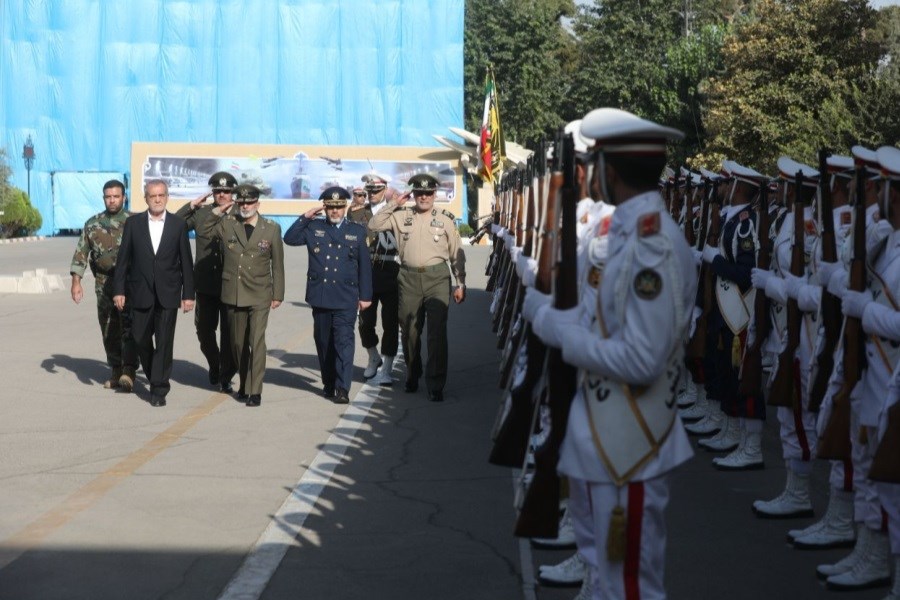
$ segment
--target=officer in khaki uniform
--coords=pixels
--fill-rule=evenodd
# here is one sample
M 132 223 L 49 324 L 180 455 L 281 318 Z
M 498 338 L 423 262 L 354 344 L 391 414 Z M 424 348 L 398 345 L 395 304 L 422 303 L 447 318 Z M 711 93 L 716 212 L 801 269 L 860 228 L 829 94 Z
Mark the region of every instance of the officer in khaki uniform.
M 465 259 L 453 214 L 433 207 L 439 181 L 427 173 L 411 177 L 408 183 L 413 189 L 392 201 L 393 205 L 375 215 L 369 222 L 369 232 L 392 231 L 398 243 L 401 266 L 398 278 L 399 298 L 399 316 L 404 353 L 408 368 L 405 391 L 409 393 L 417 391 L 422 369 L 420 350 L 420 333 L 427 320 L 428 333 L 427 340 L 428 357 L 425 372 L 427 390 L 432 401 L 442 401 L 447 374 L 447 318 L 451 293 L 450 274 L 451 268 L 458 284 L 452 293 L 454 301 L 459 304 L 465 300 Z M 414 197 L 416 206 L 406 208 L 404 204 L 411 193 Z
M 197 231 L 194 276 L 196 295 L 195 314 L 195 327 L 201 350 L 208 363 L 210 385 L 220 384 L 223 392 L 232 393 L 231 380 L 236 370 L 232 358 L 230 337 L 225 306 L 220 299 L 222 283 L 222 245 L 220 240 L 200 235 L 201 225 L 209 219 L 216 220 L 212 214 L 213 208 L 233 203 L 233 190 L 238 182 L 232 174 L 225 172 L 217 172 L 210 177 L 208 183 L 212 190 L 180 208 L 176 214 L 185 219 L 189 230 Z M 218 345 L 216 338 L 216 329 L 221 324 Z M 215 200 L 213 204 L 203 204 L 211 197 Z
M 130 310 L 118 311 L 113 302 L 112 278 L 121 241 L 125 220 L 131 215 L 123 209 L 125 198 L 124 184 L 117 180 L 110 180 L 103 186 L 103 196 L 106 210 L 87 219 L 75 250 L 70 268 L 71 278 L 71 296 L 76 305 L 83 300 L 83 288 L 81 282 L 85 271 L 89 268 L 94 276 L 98 318 L 108 363 L 111 369 L 111 377 L 103 383 L 106 389 L 120 388 L 127 392 L 132 390 L 137 364 L 137 356 L 135 344 L 131 334 Z
M 283 250 L 280 225 L 258 214 L 260 190 L 253 185 L 243 184 L 235 188 L 235 201 L 239 208 L 236 214 L 226 216 L 231 203 L 215 207 L 211 214 L 218 218 L 205 220 L 198 229 L 198 235 L 222 241 L 223 247 L 223 260 L 221 302 L 225 304 L 231 336 L 232 359 L 239 368 L 240 387 L 238 398 L 247 400 L 247 406 L 259 406 L 266 359 L 265 331 L 270 310 L 280 306 L 284 298 L 285 288 Z

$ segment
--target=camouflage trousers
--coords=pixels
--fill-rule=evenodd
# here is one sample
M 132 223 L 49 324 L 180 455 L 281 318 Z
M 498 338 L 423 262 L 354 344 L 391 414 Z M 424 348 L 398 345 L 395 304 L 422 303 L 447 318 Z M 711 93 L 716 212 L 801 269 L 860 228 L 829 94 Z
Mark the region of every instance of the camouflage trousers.
M 125 310 L 120 312 L 114 305 L 113 298 L 111 277 L 105 276 L 98 273 L 94 276 L 96 281 L 95 289 L 97 300 L 97 312 L 108 365 L 113 369 L 124 370 L 133 374 L 137 367 L 138 361 L 136 347 L 131 331 L 131 317 L 130 308 L 126 305 Z

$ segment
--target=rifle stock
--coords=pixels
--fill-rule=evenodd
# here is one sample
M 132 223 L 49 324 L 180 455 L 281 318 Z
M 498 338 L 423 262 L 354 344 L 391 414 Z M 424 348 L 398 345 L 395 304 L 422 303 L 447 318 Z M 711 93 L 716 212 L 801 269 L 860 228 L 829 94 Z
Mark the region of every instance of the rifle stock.
M 829 382 L 834 366 L 834 354 L 840 334 L 841 312 L 840 299 L 826 290 L 827 282 L 823 282 L 820 312 L 823 331 L 823 343 L 814 363 L 814 371 L 811 376 L 809 410 L 817 413 L 827 392 Z M 821 150 L 819 154 L 821 211 L 822 219 L 822 230 L 820 241 L 823 262 L 837 262 L 837 252 L 834 227 L 833 202 L 829 180 L 824 175 L 827 171 L 827 151 Z
M 694 331 L 694 335 L 690 338 L 686 350 L 686 358 L 691 361 L 697 361 L 705 358 L 708 321 L 715 302 L 715 276 L 709 264 L 704 262 L 700 265 L 701 307 L 701 313 L 697 320 Z M 708 217 L 709 221 L 705 243 L 713 247 L 718 246 L 721 224 L 718 193 L 717 187 L 713 187 L 712 193 L 703 209 L 705 213 L 704 218 Z
M 519 537 L 556 537 L 558 533 L 560 484 L 556 469 L 559 457 L 559 451 L 566 432 L 570 405 L 576 391 L 576 369 L 562 361 L 562 351 L 554 348 L 548 351 L 546 364 L 551 428 L 545 442 L 535 451 L 535 467 L 533 478 L 524 495 L 515 528 L 515 535 Z M 577 274 L 576 205 L 578 200 L 575 173 L 574 142 L 570 134 L 563 140 L 563 180 L 559 195 L 562 215 L 559 261 L 557 271 L 554 305 L 557 309 L 570 309 L 578 304 Z
M 796 380 L 795 365 L 795 355 L 800 343 L 800 339 L 802 315 L 796 299 L 789 298 L 786 305 L 787 317 L 787 344 L 778 357 L 775 376 L 769 393 L 768 404 L 772 406 L 791 407 L 795 409 L 800 406 L 799 381 Z M 804 268 L 804 207 L 802 193 L 803 172 L 798 172 L 795 177 L 794 220 L 790 273 L 795 276 L 802 276 Z
M 843 381 L 839 391 L 833 396 L 831 414 L 822 436 L 819 438 L 817 455 L 821 458 L 835 460 L 848 460 L 851 455 L 850 424 L 850 394 L 860 378 L 865 367 L 865 341 L 860 319 L 847 316 L 844 320 L 844 330 Z M 865 189 L 866 169 L 862 166 L 856 173 L 856 194 L 854 210 L 853 243 L 853 255 L 850 267 L 850 290 L 863 291 L 866 286 Z

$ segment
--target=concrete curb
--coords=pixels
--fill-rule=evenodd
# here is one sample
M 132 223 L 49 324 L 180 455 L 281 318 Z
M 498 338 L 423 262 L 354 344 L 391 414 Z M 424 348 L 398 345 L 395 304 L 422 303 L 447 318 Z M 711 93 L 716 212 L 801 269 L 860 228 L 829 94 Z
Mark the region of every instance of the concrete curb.
M 24 270 L 21 277 L 11 276 L 0 276 L 0 294 L 18 293 L 21 294 L 46 294 L 55 291 L 65 289 L 61 275 L 48 274 L 47 269 L 35 269 L 37 270 L 25 271 Z
M 0 245 L 7 244 L 19 243 L 23 242 L 38 241 L 44 240 L 47 238 L 44 236 L 29 236 L 25 237 L 21 237 L 4 239 L 0 239 Z

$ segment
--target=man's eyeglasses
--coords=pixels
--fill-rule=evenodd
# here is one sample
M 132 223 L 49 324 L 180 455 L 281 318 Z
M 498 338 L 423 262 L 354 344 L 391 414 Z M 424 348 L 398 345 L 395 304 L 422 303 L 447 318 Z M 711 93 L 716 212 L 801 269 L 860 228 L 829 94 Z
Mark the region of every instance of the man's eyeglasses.
M 364 192 L 354 192 L 353 195 L 355 197 L 365 197 L 368 195 Z

